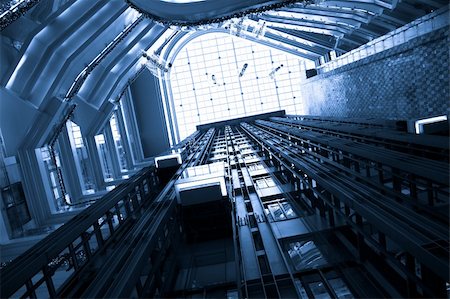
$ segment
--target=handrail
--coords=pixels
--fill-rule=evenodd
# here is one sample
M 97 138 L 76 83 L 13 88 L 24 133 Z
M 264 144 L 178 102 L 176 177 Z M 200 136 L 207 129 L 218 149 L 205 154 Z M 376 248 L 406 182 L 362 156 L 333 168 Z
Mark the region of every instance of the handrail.
M 100 249 L 105 241 L 111 237 L 118 227 L 139 210 L 150 196 L 152 187 L 156 185 L 156 178 L 154 178 L 154 167 L 146 167 L 133 176 L 74 217 L 58 229 L 40 241 L 0 271 L 1 285 L 1 299 L 10 297 L 22 286 L 27 286 L 27 293 L 31 294 L 45 281 L 41 279 L 33 285 L 31 279 L 42 270 L 46 278 L 47 288 L 51 298 L 56 295 L 51 277 L 55 271 L 50 266 L 53 260 L 59 257 L 68 248 L 70 254 L 69 263 L 76 269 L 80 267 L 76 257 L 76 249 L 83 246 L 88 258 L 92 253 L 88 243 L 91 237 L 95 236 L 99 245 L 96 252 Z M 100 230 L 105 224 L 109 224 L 110 230 L 110 235 L 104 239 Z M 74 248 L 73 243 L 79 238 L 83 241 Z M 113 226 L 114 219 L 118 220 L 118 226 Z M 94 230 L 90 231 L 93 226 Z
M 36 297 L 36 290 L 47 289 L 49 297 L 53 298 L 58 297 L 59 292 L 69 285 L 76 276 L 87 265 L 92 264 L 96 257 L 107 248 L 117 235 L 124 232 L 142 216 L 142 210 L 166 194 L 173 184 L 168 184 L 163 190 L 158 178 L 154 164 L 141 170 L 133 176 L 74 217 L 61 227 L 46 237 L 13 261 L 0 272 L 1 283 L 0 288 L 0 298 L 15 297 Z M 198 140 L 202 140 L 198 132 L 185 139 L 188 141 L 177 146 L 183 156 L 192 152 L 192 148 L 200 145 L 200 154 L 206 147 Z M 65 276 L 65 280 L 54 280 L 53 277 L 59 268 L 75 272 Z M 177 172 L 178 176 L 185 166 L 192 161 L 197 161 L 198 157 L 191 154 L 184 165 Z M 209 134 L 203 135 L 211 140 L 214 132 L 210 130 Z
M 189 150 L 182 151 L 187 156 L 172 178 L 165 186 L 161 185 L 157 193 L 152 201 L 152 205 L 144 211 L 126 232 L 126 237 L 120 238 L 120 242 L 114 242 L 114 246 L 108 247 L 108 254 L 102 257 L 100 263 L 96 263 L 98 273 L 102 273 L 102 276 L 97 275 L 90 280 L 89 284 L 80 284 L 76 276 L 71 281 L 74 284 L 67 283 L 58 295 L 64 297 L 72 297 L 76 296 L 96 298 L 102 296 L 113 298 L 120 298 L 128 296 L 137 283 L 145 285 L 148 282 L 142 282 L 139 278 L 140 274 L 145 267 L 148 256 L 143 253 L 153 251 L 152 246 L 155 246 L 157 238 L 159 238 L 158 231 L 161 232 L 164 224 L 170 219 L 173 208 L 176 204 L 173 186 L 177 178 L 181 175 L 185 168 L 196 164 L 200 159 L 196 153 L 200 154 L 208 149 L 207 143 L 213 139 L 213 131 L 201 135 L 204 137 L 196 136 L 202 134 L 195 134 L 192 138 L 199 137 L 192 145 Z M 91 269 L 89 268 L 83 271 L 78 272 L 78 277 L 82 279 L 89 274 Z

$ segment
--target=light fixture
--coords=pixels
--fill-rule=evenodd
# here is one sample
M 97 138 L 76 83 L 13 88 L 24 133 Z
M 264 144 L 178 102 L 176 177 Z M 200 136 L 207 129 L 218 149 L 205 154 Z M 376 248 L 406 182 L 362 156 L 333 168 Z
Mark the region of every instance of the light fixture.
M 172 66 L 172 64 L 171 63 L 167 63 L 167 61 L 162 58 L 155 53 L 149 55 L 145 52 L 143 52 L 142 56 L 146 59 L 145 63 L 145 67 L 156 77 L 166 80 L 169 76 L 165 76 L 169 71 Z
M 423 132 L 423 127 L 424 125 L 433 123 L 442 122 L 448 120 L 447 115 L 442 115 L 444 116 L 440 116 L 434 117 L 418 120 L 415 123 L 415 133 L 418 134 L 422 134 Z
M 247 18 L 248 17 L 241 17 L 243 18 L 236 19 L 232 19 L 229 25 L 230 29 L 230 34 L 239 37 L 241 36 L 242 32 L 246 32 L 248 27 L 248 23 L 246 22 Z
M 264 36 L 266 30 L 265 21 L 261 20 L 258 20 L 257 24 L 253 27 L 252 34 L 254 38 L 258 39 Z
M 281 65 L 275 68 L 269 73 L 269 77 L 272 79 L 274 79 L 276 72 L 278 72 L 283 66 L 283 64 L 281 64 Z M 281 137 L 281 134 L 280 135 Z

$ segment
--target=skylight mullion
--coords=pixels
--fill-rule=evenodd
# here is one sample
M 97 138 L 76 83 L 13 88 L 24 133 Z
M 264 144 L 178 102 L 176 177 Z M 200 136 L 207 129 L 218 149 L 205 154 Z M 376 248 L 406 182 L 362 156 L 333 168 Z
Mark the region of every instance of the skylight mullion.
M 225 88 L 226 80 L 229 78 L 226 78 L 222 65 L 222 62 L 220 61 L 221 57 L 222 54 L 220 53 L 219 42 L 217 38 L 217 36 L 215 39 L 216 43 L 219 62 L 220 71 L 221 75 L 222 82 L 218 83 L 219 84 L 220 84 L 221 89 L 225 96 L 225 101 L 227 106 L 226 110 L 222 109 L 222 113 L 226 114 L 225 115 L 230 114 L 229 111 L 230 111 L 227 94 L 227 89 Z M 220 43 L 222 42 L 221 40 Z
M 259 82 L 258 83 L 259 78 L 258 69 L 257 71 L 256 64 L 253 64 L 254 71 L 256 78 L 256 86 L 258 86 Z M 253 45 L 251 45 L 252 55 L 253 61 L 255 61 L 255 51 Z M 259 99 L 261 99 L 261 96 L 259 88 L 257 89 L 258 93 Z M 262 109 L 260 105 L 257 106 L 261 109 L 256 109 L 258 110 Z M 263 102 L 261 100 L 260 103 L 262 106 Z
M 276 95 L 279 109 L 281 110 L 281 105 L 280 98 L 278 92 L 277 76 L 275 75 L 273 80 L 275 88 Z M 275 61 L 274 55 L 272 55 L 272 51 L 270 50 L 269 52 L 271 61 Z M 277 67 L 277 62 L 274 64 L 276 68 Z M 278 63 L 280 63 L 280 67 L 282 65 L 279 61 Z
M 240 98 L 242 99 L 244 115 L 246 115 L 247 114 L 245 106 L 244 101 L 243 91 L 241 82 L 240 78 L 241 78 L 240 76 L 238 80 L 237 80 L 239 87 Z M 236 68 L 239 70 L 240 65 L 238 63 L 238 59 L 236 55 L 236 49 L 234 41 L 234 39 L 231 39 L 231 40 L 233 47 L 233 53 L 235 61 Z M 243 67 L 245 63 L 241 65 Z M 242 74 L 245 75 L 245 72 Z M 248 68 L 248 63 L 247 66 Z
M 244 116 L 281 109 L 293 111 L 301 109 L 299 86 L 304 75 L 297 62 L 299 58 L 244 39 L 234 42 L 238 37 L 231 36 L 220 33 L 211 33 L 193 40 L 185 47 L 186 51 L 181 51 L 174 63 L 171 79 L 173 87 L 175 113 L 180 121 L 178 125 L 184 127 L 179 129 L 181 139 L 192 133 L 188 130 L 195 130 L 195 125 Z M 284 65 L 273 77 L 269 74 L 280 64 Z M 238 76 L 246 62 L 247 67 L 243 76 Z M 186 64 L 188 59 L 191 64 Z M 178 107 L 180 102 L 183 107 Z

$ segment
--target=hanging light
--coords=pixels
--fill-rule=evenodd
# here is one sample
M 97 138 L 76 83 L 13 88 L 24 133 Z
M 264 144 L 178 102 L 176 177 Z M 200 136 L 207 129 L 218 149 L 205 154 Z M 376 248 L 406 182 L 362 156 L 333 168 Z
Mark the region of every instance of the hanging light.
M 265 21 L 261 20 L 258 20 L 257 24 L 253 27 L 252 34 L 253 37 L 258 39 L 264 36 L 266 30 Z
M 283 64 L 280 65 L 272 70 L 269 74 L 269 77 L 272 79 L 276 78 L 275 77 L 276 72 L 278 72 L 283 66 Z
M 164 80 L 168 79 L 168 76 L 166 76 L 173 64 L 167 62 L 165 59 L 161 58 L 161 54 L 164 47 L 177 35 L 179 31 L 173 31 L 171 35 L 167 38 L 164 41 L 153 54 L 149 55 L 146 51 L 142 51 L 142 55 L 144 59 L 143 61 L 146 68 L 156 77 L 160 78 Z
M 237 19 L 233 19 L 230 23 L 230 34 L 240 37 L 242 32 L 246 32 L 248 27 L 248 23 L 245 21 L 249 18 L 245 17 L 244 17 Z
M 155 53 L 154 53 L 150 55 L 145 52 L 143 52 L 142 56 L 147 60 L 144 60 L 145 64 L 145 66 L 154 76 L 162 79 L 165 80 L 169 77 L 165 75 L 169 72 L 169 71 L 172 66 L 172 64 L 171 63 L 167 63 L 167 61 Z

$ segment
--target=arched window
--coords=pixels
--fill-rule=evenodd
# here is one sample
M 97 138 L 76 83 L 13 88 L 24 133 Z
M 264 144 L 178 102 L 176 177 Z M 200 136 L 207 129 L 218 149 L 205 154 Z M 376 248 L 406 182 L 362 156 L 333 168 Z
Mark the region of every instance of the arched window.
M 168 82 L 172 97 L 172 105 L 177 124 L 180 140 L 188 136 L 196 130 L 196 125 L 285 109 L 289 114 L 303 114 L 303 106 L 301 98 L 300 83 L 305 77 L 305 63 L 311 64 L 312 62 L 280 50 L 245 39 L 221 32 L 205 34 L 190 41 L 175 57 Z

